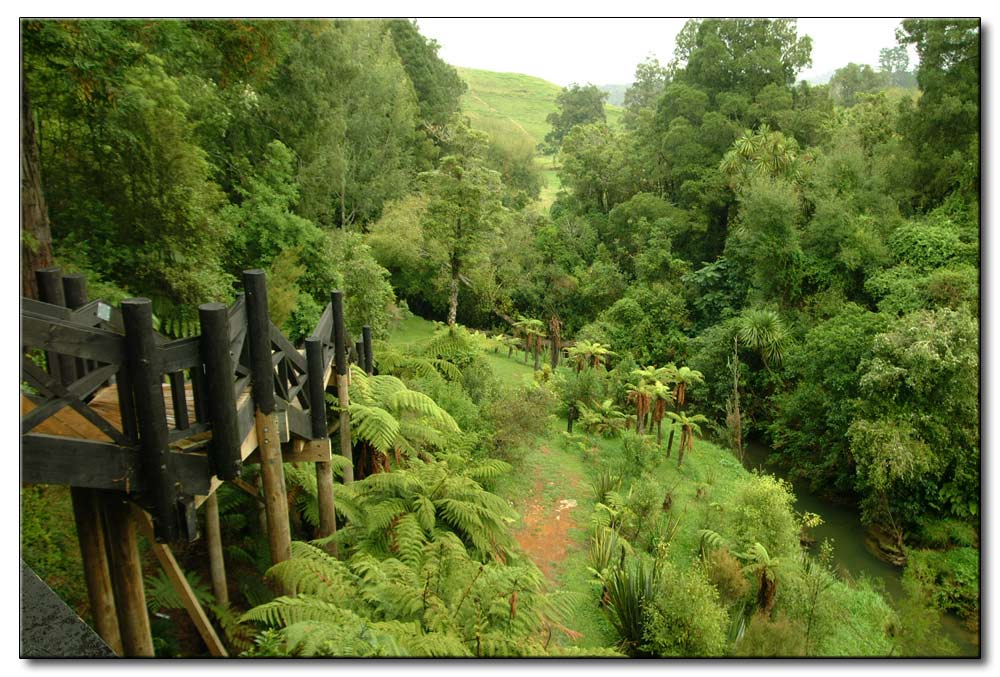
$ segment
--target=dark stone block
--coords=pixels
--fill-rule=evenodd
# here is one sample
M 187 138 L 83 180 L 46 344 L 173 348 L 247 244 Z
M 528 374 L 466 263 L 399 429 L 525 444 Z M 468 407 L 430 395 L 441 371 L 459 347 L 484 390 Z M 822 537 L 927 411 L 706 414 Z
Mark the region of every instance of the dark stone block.
M 22 560 L 20 564 L 21 575 L 20 598 L 20 658 L 56 658 L 87 657 L 100 658 L 115 657 L 114 653 L 95 632 L 44 583 Z

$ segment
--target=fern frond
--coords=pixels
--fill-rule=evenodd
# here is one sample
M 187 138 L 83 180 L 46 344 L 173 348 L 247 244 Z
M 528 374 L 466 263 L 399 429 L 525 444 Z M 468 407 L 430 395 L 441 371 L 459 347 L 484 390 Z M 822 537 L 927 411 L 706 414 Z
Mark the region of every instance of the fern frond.
M 350 406 L 351 419 L 354 424 L 353 429 L 356 438 L 370 442 L 380 453 L 389 453 L 392 449 L 399 432 L 399 423 L 389 412 L 377 407 L 370 407 L 352 402 Z

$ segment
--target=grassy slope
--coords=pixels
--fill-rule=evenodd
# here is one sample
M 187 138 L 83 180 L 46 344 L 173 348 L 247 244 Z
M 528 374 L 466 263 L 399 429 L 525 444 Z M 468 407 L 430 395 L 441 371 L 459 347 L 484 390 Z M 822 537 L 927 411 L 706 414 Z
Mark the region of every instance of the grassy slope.
M 558 590 L 575 594 L 577 602 L 568 626 L 583 635 L 577 641 L 557 640 L 583 648 L 612 646 L 617 639 L 614 629 L 598 605 L 599 592 L 593 585 L 587 568 L 591 518 L 596 507 L 590 483 L 608 460 L 621 456 L 621 440 L 578 435 L 571 438 L 565 434 L 565 420 L 552 416 L 547 432 L 525 451 L 523 465 L 497 482 L 494 491 L 512 501 L 519 512 L 531 500 L 539 478 L 543 478 L 541 502 L 550 504 L 563 498 L 574 498 L 578 502 L 573 514 L 577 527 L 569 531 L 571 543 L 557 575 Z M 677 468 L 676 438 L 671 458 L 659 453 L 646 469 L 662 494 L 671 493 L 674 502 L 667 519 L 679 519 L 679 527 L 670 541 L 671 560 L 680 567 L 688 567 L 698 551 L 700 528 L 720 528 L 717 506 L 751 476 L 729 452 L 709 442 L 696 440 L 692 451 L 685 455 L 683 467 Z M 856 619 L 857 625 L 870 631 L 877 627 L 886 609 L 880 601 L 868 608 L 874 597 L 838 582 L 829 594 L 838 597 L 837 607 Z M 877 631 L 868 636 L 844 624 L 842 638 L 835 638 L 828 646 L 842 647 L 843 655 L 877 655 L 886 652 L 885 638 Z M 498 377 L 509 385 L 523 384 L 532 378 L 531 363 L 523 364 L 523 353 L 509 358 L 502 352 L 485 354 Z M 434 323 L 412 316 L 394 331 L 390 340 L 397 344 L 410 343 L 432 335 Z M 578 479 L 576 489 L 568 485 L 568 478 Z M 621 493 L 626 494 L 629 486 L 622 486 Z
M 461 110 L 469 116 L 475 126 L 476 121 L 493 119 L 512 123 L 536 144 L 541 143 L 550 128 L 546 120 L 548 114 L 555 111 L 555 100 L 561 90 L 560 86 L 537 77 L 514 73 L 504 73 L 457 67 L 459 74 L 468 85 L 468 90 L 461 99 Z M 623 109 L 606 103 L 605 110 L 610 126 L 619 126 Z
M 517 73 L 504 73 L 457 67 L 459 74 L 468 85 L 468 90 L 461 99 L 461 108 L 475 126 L 492 130 L 506 130 L 527 140 L 537 147 L 551 128 L 545 118 L 555 110 L 555 100 L 561 90 L 558 85 L 536 77 Z M 562 186 L 550 156 L 535 158 L 541 169 L 545 182 L 537 206 L 546 211 Z M 606 103 L 605 109 L 608 122 L 612 127 L 620 127 L 623 108 Z

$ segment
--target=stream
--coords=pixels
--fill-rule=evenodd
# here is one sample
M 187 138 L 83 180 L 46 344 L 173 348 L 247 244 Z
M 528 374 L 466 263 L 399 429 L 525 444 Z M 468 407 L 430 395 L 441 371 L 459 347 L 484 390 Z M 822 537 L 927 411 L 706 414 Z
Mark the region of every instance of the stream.
M 750 442 L 745 446 L 745 467 L 749 470 L 757 469 L 785 479 L 791 482 L 796 498 L 795 509 L 799 512 L 812 512 L 820 515 L 824 523 L 810 530 L 810 534 L 819 543 L 829 538 L 834 546 L 834 569 L 845 569 L 855 580 L 863 575 L 869 579 L 881 582 L 887 595 L 894 601 L 903 596 L 902 581 L 902 570 L 878 558 L 865 544 L 865 529 L 855 508 L 819 497 L 810 492 L 805 482 L 790 480 L 781 470 L 765 464 L 770 449 L 758 443 Z M 976 633 L 969 632 L 958 617 L 952 614 L 942 614 L 942 625 L 951 640 L 957 645 L 962 656 L 979 656 L 979 645 Z

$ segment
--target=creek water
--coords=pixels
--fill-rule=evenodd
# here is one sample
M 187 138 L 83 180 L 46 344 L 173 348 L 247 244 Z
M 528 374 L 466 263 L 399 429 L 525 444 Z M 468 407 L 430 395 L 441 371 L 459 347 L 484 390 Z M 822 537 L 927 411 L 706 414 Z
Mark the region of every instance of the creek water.
M 758 443 L 750 442 L 745 447 L 744 466 L 749 470 L 755 469 L 786 479 L 791 482 L 796 497 L 795 509 L 799 512 L 811 512 L 822 516 L 823 524 L 810 530 L 810 534 L 819 544 L 826 538 L 834 544 L 834 568 L 847 572 L 852 578 L 857 579 L 863 576 L 882 586 L 886 594 L 894 601 L 903 596 L 902 581 L 902 569 L 881 560 L 870 550 L 865 541 L 865 529 L 856 508 L 825 499 L 810 492 L 807 483 L 793 480 L 766 462 L 770 451 L 767 447 Z M 966 629 L 959 618 L 951 614 L 942 614 L 943 626 L 949 637 L 958 647 L 962 656 L 975 656 L 979 654 L 978 635 Z

